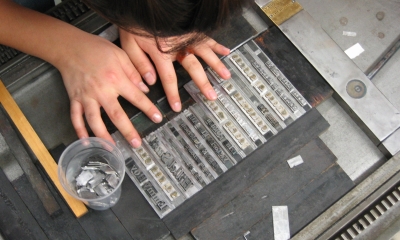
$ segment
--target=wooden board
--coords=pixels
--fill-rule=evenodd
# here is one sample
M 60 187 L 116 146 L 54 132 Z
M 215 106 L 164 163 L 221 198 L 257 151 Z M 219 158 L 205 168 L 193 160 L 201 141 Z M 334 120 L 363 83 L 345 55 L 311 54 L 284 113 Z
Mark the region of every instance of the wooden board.
M 112 209 L 112 210 L 118 218 L 121 223 L 134 239 L 148 240 L 161 239 L 170 234 L 168 229 L 163 222 L 154 211 L 147 201 L 128 176 L 126 176 L 122 185 L 122 193 L 121 198 L 117 204 Z
M 328 207 L 336 201 L 354 186 L 354 184 L 343 170 L 335 163 L 322 174 L 311 182 L 303 189 L 286 200 L 280 203 L 280 205 L 287 205 L 288 207 L 291 237 L 293 236 L 310 222 Z M 247 237 L 247 239 L 257 240 L 258 239 L 273 239 L 273 232 L 272 215 L 268 214 L 256 224 L 249 229 L 250 233 Z M 236 236 L 240 239 L 241 239 L 241 236 Z
M 329 125 L 316 109 L 312 109 L 307 113 L 269 141 L 228 171 L 222 175 L 215 181 L 206 186 L 206 187 L 186 201 L 176 209 L 167 215 L 163 220 L 174 236 L 178 238 L 186 234 L 205 220 L 226 204 L 252 185 L 262 177 L 273 170 L 282 159 L 287 159 L 296 151 L 327 129 Z
M 249 230 L 265 218 L 271 215 L 272 206 L 286 205 L 290 202 L 289 208 L 290 212 L 289 217 L 291 221 L 291 229 L 292 233 L 296 231 L 312 219 L 321 211 L 331 204 L 325 200 L 327 194 L 316 191 L 312 194 L 306 193 L 318 188 L 313 183 L 320 179 L 324 181 L 331 179 L 332 174 L 327 172 L 334 168 L 338 167 L 335 162 L 336 158 L 332 153 L 318 137 L 306 145 L 298 151 L 293 154 L 290 158 L 300 155 L 303 159 L 304 163 L 291 169 L 285 159 L 281 159 L 274 169 L 269 172 L 253 185 L 247 189 L 237 197 L 225 205 L 215 213 L 208 219 L 192 230 L 192 234 L 198 239 L 229 239 L 240 238 Z M 352 181 L 348 177 L 341 179 L 345 187 L 339 188 L 333 185 L 327 185 L 325 191 L 343 194 L 343 188 L 347 191 L 349 186 L 353 186 Z M 274 239 L 267 234 L 273 229 L 273 225 L 270 225 L 264 229 L 259 229 L 258 239 Z M 299 205 L 302 209 L 306 208 L 308 212 L 300 214 L 292 209 L 294 205 Z M 309 201 L 305 198 L 314 196 L 313 201 Z M 342 171 L 334 176 L 341 176 Z M 260 237 L 263 233 L 266 237 Z M 255 236 L 254 232 L 251 236 Z
M 118 217 L 114 213 L 111 209 L 103 210 L 105 211 L 97 211 L 90 209 L 89 210 L 88 214 L 78 219 L 79 223 L 87 234 L 89 239 L 132 239 L 133 237 L 125 228 L 121 223 Z

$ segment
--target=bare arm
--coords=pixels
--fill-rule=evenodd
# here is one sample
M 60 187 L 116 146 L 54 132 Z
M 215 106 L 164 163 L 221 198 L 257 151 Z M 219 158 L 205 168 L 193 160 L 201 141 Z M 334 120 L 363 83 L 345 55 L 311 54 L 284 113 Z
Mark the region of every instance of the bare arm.
M 72 26 L 57 19 L 23 7 L 9 0 L 0 0 L 0 42 L 5 45 L 15 48 L 28 54 L 36 56 L 52 63 L 58 63 L 59 61 L 58 56 L 70 46 L 66 46 L 63 44 L 73 44 L 71 40 L 84 36 L 86 34 Z M 60 54 L 54 54 L 55 51 Z
M 112 121 L 129 142 L 136 148 L 140 145 L 141 139 L 118 102 L 117 97 L 121 95 L 144 112 L 150 118 L 156 122 L 160 122 L 162 117 L 158 110 L 142 91 L 146 91 L 143 85 L 140 75 L 133 65 L 125 52 L 106 40 L 80 30 L 55 18 L 24 8 L 8 0 L 0 0 L 0 43 L 40 58 L 54 65 L 61 72 L 71 103 L 71 120 L 79 138 L 88 137 L 83 118 L 84 114 L 88 123 L 95 135 L 113 141 L 109 133 L 108 133 L 100 115 L 100 106 L 104 109 Z

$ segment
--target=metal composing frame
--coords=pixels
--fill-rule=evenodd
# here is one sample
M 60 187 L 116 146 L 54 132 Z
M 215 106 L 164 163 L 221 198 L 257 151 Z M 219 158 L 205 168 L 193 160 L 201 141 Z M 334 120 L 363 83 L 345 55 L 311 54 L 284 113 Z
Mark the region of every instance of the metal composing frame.
M 132 149 L 119 132 L 113 134 L 114 139 L 124 154 L 128 174 L 158 215 L 163 218 L 181 204 L 241 161 L 245 161 L 247 156 L 300 117 L 307 111 L 311 109 L 310 105 L 278 68 L 254 42 L 250 40 L 229 55 L 223 61 L 232 73 L 232 79 L 223 82 L 212 70 L 207 69 L 207 76 L 213 84 L 218 98 L 214 101 L 207 100 L 194 83 L 189 81 L 184 87 L 196 102 L 183 112 L 171 119 L 164 125 L 143 138 L 143 146 L 137 149 Z

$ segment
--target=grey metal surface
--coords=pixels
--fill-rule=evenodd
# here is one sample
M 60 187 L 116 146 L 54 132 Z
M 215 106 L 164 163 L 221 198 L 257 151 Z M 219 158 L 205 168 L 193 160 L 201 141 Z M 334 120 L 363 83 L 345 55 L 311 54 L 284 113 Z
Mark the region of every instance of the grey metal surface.
M 380 236 L 375 239 L 376 240 L 399 240 L 400 234 L 400 218 L 397 218 L 396 220 L 392 222 L 391 226 L 386 229 L 382 232 L 382 230 Z M 397 238 L 394 238 L 395 237 Z
M 327 0 L 320 1 L 308 0 L 298 0 L 312 17 L 317 20 L 321 27 L 334 41 L 343 51 L 357 43 L 363 47 L 365 51 L 352 60 L 364 73 L 374 71 L 377 63 L 386 57 L 386 53 L 395 45 L 399 43 L 400 33 L 400 26 L 398 23 L 400 16 L 400 1 L 385 1 L 381 0 L 377 1 L 369 0 L 360 2 L 356 1 L 350 2 L 341 0 L 337 1 Z M 373 83 L 394 106 L 397 110 L 400 109 L 400 98 L 398 95 L 400 84 L 398 80 L 398 70 L 395 66 L 399 64 L 400 60 L 400 53 L 396 52 L 392 58 L 388 60 L 373 79 Z M 400 145 L 399 132 L 388 137 L 379 147 L 386 155 L 392 155 L 399 151 Z M 345 32 L 350 32 L 354 35 L 346 35 Z
M 394 133 L 382 142 L 378 147 L 386 156 L 389 156 L 394 154 L 398 152 L 400 152 L 400 129 L 397 129 Z
M 328 230 L 318 237 L 318 239 L 332 239 L 334 236 L 344 232 L 349 228 L 353 228 L 352 225 L 359 220 L 364 217 L 363 214 L 368 214 L 373 222 L 367 226 L 359 229 L 360 233 L 352 233 L 356 235 L 356 239 L 376 239 L 382 230 L 388 228 L 394 220 L 400 216 L 400 204 L 398 200 L 392 197 L 393 201 L 390 206 L 388 203 L 389 201 L 387 197 L 396 189 L 397 194 L 398 192 L 397 187 L 399 186 L 400 178 L 400 174 L 396 173 L 394 176 L 390 176 L 389 180 L 380 186 L 364 199 L 355 207 Z M 371 217 L 371 211 L 377 211 L 377 205 L 379 205 L 381 215 L 374 219 L 376 217 Z M 386 201 L 386 206 L 382 204 L 382 200 Z M 385 208 L 389 206 L 389 210 Z
M 399 95 L 400 89 L 399 73 L 400 59 L 400 51 L 398 50 L 386 64 L 382 68 L 375 76 L 372 81 L 375 85 L 388 99 L 397 109 L 400 109 L 400 93 Z M 398 21 L 400 23 L 400 15 Z
M 397 154 L 383 165 L 366 179 L 359 184 L 343 197 L 318 217 L 311 223 L 294 236 L 292 240 L 314 239 L 322 234 L 330 228 L 335 225 L 335 223 L 341 219 L 366 198 L 380 187 L 400 170 L 400 154 Z
M 398 203 L 393 206 L 373 223 L 365 230 L 360 233 L 355 239 L 359 240 L 368 239 L 377 239 L 382 233 L 383 232 L 390 228 L 390 227 L 400 216 L 400 203 L 399 205 Z M 320 239 L 324 239 L 326 238 L 322 238 Z
M 382 58 L 371 70 L 367 75 L 368 78 L 372 80 L 374 77 L 382 68 L 392 57 L 400 48 L 400 40 L 395 43 L 393 47 L 389 49 L 389 50 Z
M 370 140 L 366 135 L 340 106 L 332 97 L 318 106 L 317 109 L 329 123 L 330 125 L 327 131 L 323 133 L 320 137 L 337 158 L 337 162 L 352 180 L 354 181 L 360 178 L 368 170 L 381 162 L 384 157 L 382 153 L 378 149 Z
M 398 50 L 394 54 L 374 77 L 372 81 L 376 86 L 388 99 L 397 109 L 400 109 L 400 93 L 399 95 L 400 89 L 399 73 L 400 57 L 400 51 Z M 384 149 L 392 149 L 391 152 L 400 151 L 400 130 L 397 130 L 394 134 L 384 141 L 383 144 Z M 400 15 L 399 18 L 400 21 Z
M 373 142 L 377 145 L 384 140 L 398 128 L 400 127 L 400 116 L 399 112 L 370 81 L 364 74 L 335 43 L 324 31 L 316 21 L 304 10 L 303 10 L 281 25 L 280 28 L 283 32 L 296 46 L 301 51 L 344 101 L 345 104 L 359 121 L 358 123 L 362 126 Z M 359 85 L 349 87 L 353 80 L 358 81 Z M 359 91 L 364 91 L 361 95 Z
M 246 20 L 254 29 L 258 33 L 260 33 L 268 29 L 268 26 L 266 22 L 257 14 L 253 8 L 248 8 L 247 10 L 246 8 L 242 14 L 242 15 Z
M 297 0 L 318 22 L 326 32 L 340 47 L 344 51 L 358 42 L 365 50 L 362 54 L 353 60 L 356 65 L 366 74 L 391 46 L 400 36 L 400 26 L 399 22 L 400 12 L 400 0 L 370 0 L 358 1 L 336 0 Z M 354 32 L 357 36 L 345 36 L 342 31 Z

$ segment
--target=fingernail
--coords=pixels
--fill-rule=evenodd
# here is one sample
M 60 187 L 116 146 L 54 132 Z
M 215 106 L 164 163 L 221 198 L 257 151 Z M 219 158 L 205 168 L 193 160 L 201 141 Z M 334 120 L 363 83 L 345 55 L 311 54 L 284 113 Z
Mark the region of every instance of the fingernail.
M 222 70 L 222 71 L 223 76 L 220 77 L 223 77 L 224 79 L 228 79 L 231 78 L 231 74 L 229 70 L 226 68 Z
M 228 55 L 230 53 L 230 49 L 226 47 L 224 47 L 225 49 L 224 50 L 228 52 Z
M 213 90 L 215 89 L 212 89 L 207 92 L 207 96 L 209 100 L 215 100 L 217 99 L 217 95 L 215 91 Z
M 149 72 L 147 72 L 147 73 L 143 75 L 143 77 L 147 83 L 151 85 L 155 83 L 155 78 L 153 74 Z
M 82 145 L 85 146 L 89 146 L 90 144 L 89 139 L 85 138 L 81 138 Z
M 172 107 L 175 112 L 177 112 L 181 111 L 181 103 L 179 102 L 175 102 Z
M 149 88 L 146 86 L 147 85 L 142 82 L 139 82 L 138 86 L 141 91 L 147 93 L 149 92 Z
M 152 120 L 152 121 L 156 123 L 160 123 L 162 121 L 162 117 L 159 113 L 155 113 L 154 115 L 153 113 Z
M 141 141 L 139 139 L 135 138 L 133 139 L 132 139 L 130 143 L 132 147 L 136 148 L 140 147 L 141 143 Z

